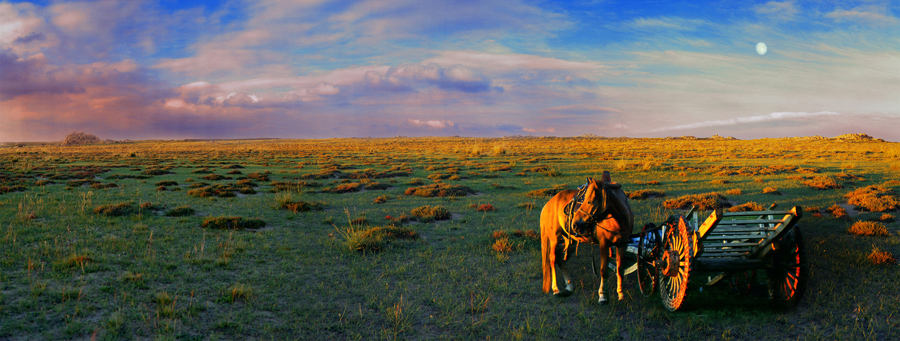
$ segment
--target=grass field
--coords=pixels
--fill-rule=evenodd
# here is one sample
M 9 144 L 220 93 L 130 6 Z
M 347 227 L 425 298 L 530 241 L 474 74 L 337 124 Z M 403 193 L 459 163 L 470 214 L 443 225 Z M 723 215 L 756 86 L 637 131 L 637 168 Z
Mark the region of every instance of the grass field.
M 74 147 L 36 145 L 0 149 L 0 339 L 173 339 L 177 340 L 264 339 L 532 339 L 676 340 L 899 339 L 900 331 L 900 268 L 892 258 L 900 254 L 900 225 L 896 220 L 900 179 L 900 144 L 883 142 L 786 139 L 767 139 L 755 141 L 573 138 L 472 139 L 463 137 L 374 139 L 142 142 Z M 668 200 L 717 191 L 730 203 L 805 207 L 801 223 L 812 271 L 806 295 L 795 309 L 776 311 L 759 295 L 736 293 L 727 283 L 709 288 L 691 285 L 684 310 L 669 314 L 655 297 L 642 297 L 633 276 L 626 277 L 627 300 L 596 306 L 598 280 L 591 274 L 589 249 L 583 244 L 569 264 L 577 290 L 563 300 L 541 292 L 539 209 L 560 188 L 574 188 L 607 169 L 632 197 L 636 228 L 682 211 L 665 207 Z M 856 221 L 871 221 L 852 230 L 875 231 L 869 236 L 848 233 Z M 607 281 L 607 293 L 614 292 L 614 281 Z

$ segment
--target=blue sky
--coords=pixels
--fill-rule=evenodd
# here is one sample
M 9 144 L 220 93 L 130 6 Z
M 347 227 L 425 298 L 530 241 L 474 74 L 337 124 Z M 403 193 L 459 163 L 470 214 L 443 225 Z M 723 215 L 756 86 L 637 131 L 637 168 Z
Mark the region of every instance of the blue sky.
M 420 136 L 594 135 L 644 137 L 721 135 L 748 138 L 864 133 L 900 142 L 900 1 L 710 1 L 414 1 L 163 1 L 0 1 L 0 141 L 56 141 L 73 131 L 86 131 L 108 139 L 235 138 L 268 137 L 297 138 Z M 755 51 L 759 41 L 769 46 L 764 56 Z

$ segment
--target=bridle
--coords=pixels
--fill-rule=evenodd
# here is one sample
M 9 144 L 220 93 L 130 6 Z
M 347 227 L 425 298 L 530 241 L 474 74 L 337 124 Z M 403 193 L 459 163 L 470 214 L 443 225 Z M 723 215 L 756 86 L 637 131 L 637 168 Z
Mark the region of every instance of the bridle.
M 585 211 L 583 207 L 587 190 L 593 179 L 589 178 L 587 183 L 579 187 L 578 192 L 569 203 L 565 206 L 564 211 L 566 215 L 566 225 L 563 231 L 568 237 L 583 238 L 588 238 L 593 235 L 592 228 L 588 230 L 591 234 L 583 234 L 575 228 L 575 220 L 574 218 L 575 212 L 580 212 L 588 216 L 582 220 L 590 226 L 593 227 L 605 220 L 612 218 L 612 215 L 608 214 L 609 206 L 607 203 L 608 197 L 608 188 L 605 183 L 601 182 L 597 185 L 597 190 L 601 193 L 602 199 L 601 203 L 602 209 L 598 208 L 598 205 L 592 203 L 589 210 Z M 605 228 L 606 227 L 600 227 L 611 233 L 616 233 Z M 592 181 L 596 184 L 598 182 Z

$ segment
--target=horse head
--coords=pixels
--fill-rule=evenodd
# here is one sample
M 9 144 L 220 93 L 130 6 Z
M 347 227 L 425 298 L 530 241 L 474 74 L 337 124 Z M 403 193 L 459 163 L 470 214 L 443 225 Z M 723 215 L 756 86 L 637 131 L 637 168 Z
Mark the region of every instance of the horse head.
M 628 234 L 633 224 L 633 214 L 621 189 L 621 184 L 612 183 L 609 171 L 604 171 L 600 182 L 592 178 L 587 178 L 587 183 L 580 188 L 579 192 L 574 199 L 577 210 L 573 215 L 573 221 L 577 231 L 588 231 L 598 224 L 607 219 L 616 219 L 619 224 L 628 229 Z

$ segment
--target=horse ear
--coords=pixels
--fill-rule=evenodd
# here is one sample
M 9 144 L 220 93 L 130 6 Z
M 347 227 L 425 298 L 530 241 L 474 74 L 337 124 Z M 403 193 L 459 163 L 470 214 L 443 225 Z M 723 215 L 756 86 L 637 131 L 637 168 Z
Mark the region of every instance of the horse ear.
M 608 172 L 610 171 L 604 171 L 602 175 L 602 181 L 606 183 L 610 183 L 612 182 L 610 173 Z

